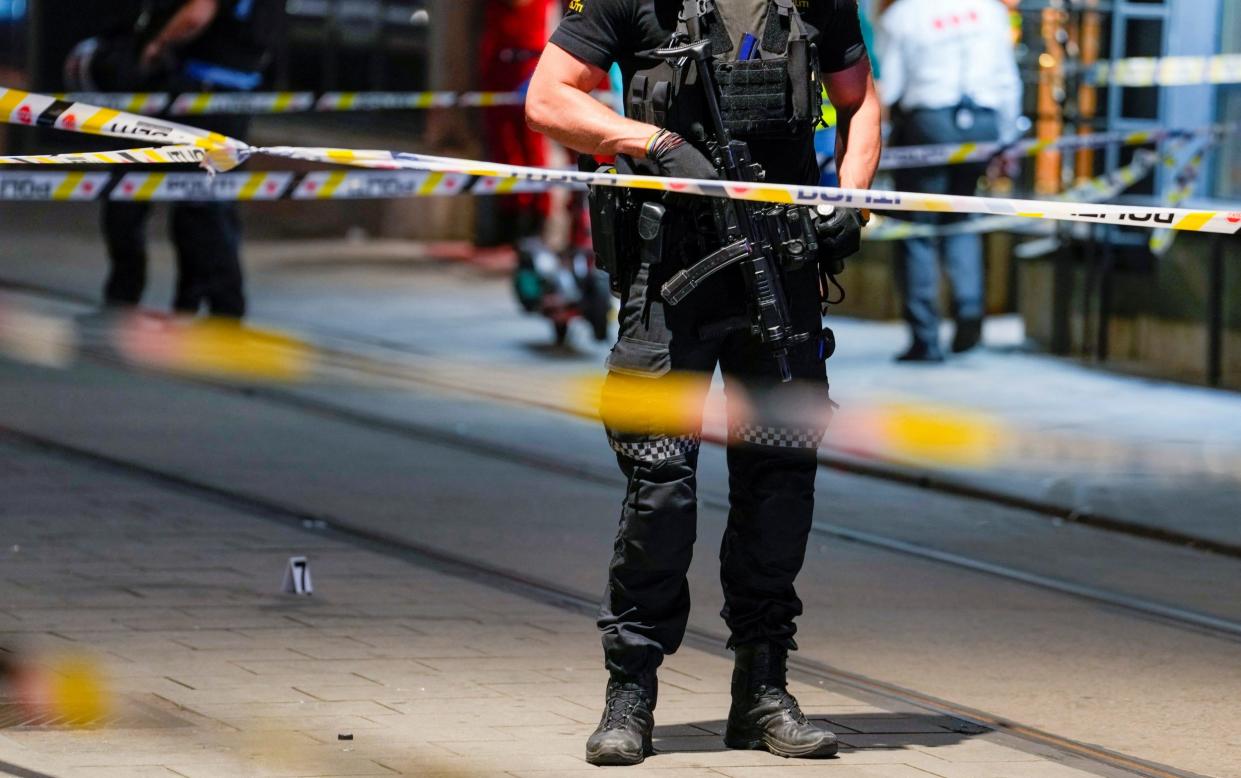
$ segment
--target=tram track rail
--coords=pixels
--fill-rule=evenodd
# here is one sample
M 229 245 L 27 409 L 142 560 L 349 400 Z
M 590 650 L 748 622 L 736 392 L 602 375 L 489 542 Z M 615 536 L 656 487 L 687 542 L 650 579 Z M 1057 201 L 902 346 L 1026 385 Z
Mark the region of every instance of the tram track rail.
M 0 425 L 0 441 L 131 479 L 136 479 L 175 493 L 224 506 L 248 515 L 399 559 L 587 617 L 592 617 L 597 609 L 596 598 L 558 583 L 421 543 L 356 522 L 332 512 L 311 510 L 269 497 L 219 486 L 210 482 L 59 441 L 46 436 Z M 957 732 L 972 737 L 994 732 L 1010 737 L 1010 745 L 1046 756 L 1054 754 L 1058 763 L 1108 777 L 1137 776 L 1144 778 L 1199 778 L 1203 776 L 1107 749 L 911 689 L 794 655 L 788 662 L 793 678 L 886 707 L 913 708 L 951 719 Z M 690 625 L 685 641 L 697 649 L 719 656 L 727 655 L 725 635 Z M 43 775 L 15 771 L 14 775 Z
M 830 444 L 818 451 L 819 465 L 825 469 L 963 499 L 1016 510 L 1051 521 L 1078 525 L 1107 532 L 1241 560 L 1241 545 L 1052 501 L 1032 498 L 977 484 L 973 484 L 929 471 L 881 461 L 866 461 L 831 451 Z M 467 385 L 424 379 L 404 373 L 401 379 L 480 398 L 581 417 L 580 413 L 555 403 L 491 392 Z M 312 336 L 388 351 L 404 357 L 430 357 L 427 353 L 392 340 L 316 326 L 304 330 Z M 0 277 L 0 289 L 29 294 L 59 301 L 93 306 L 98 302 L 92 297 L 42 284 Z M 325 349 L 334 356 L 355 357 L 339 347 Z M 726 441 L 704 434 L 704 442 L 722 446 Z
M 876 533 L 816 520 L 811 531 L 821 537 L 833 538 L 1013 582 L 1119 610 L 1158 622 L 1232 641 L 1241 641 L 1241 621 L 1063 578 L 1030 571 Z M 242 385 L 206 378 L 170 376 L 174 380 L 236 394 L 381 433 L 392 434 L 493 459 L 519 464 L 539 471 L 583 480 L 620 489 L 624 482 L 612 469 L 606 471 L 567 459 L 419 423 L 366 412 L 283 389 Z M 328 353 L 350 362 L 350 369 L 375 370 L 377 378 L 462 393 L 468 396 L 581 416 L 553 403 L 524 401 L 507 396 L 411 376 L 406 371 L 374 360 L 358 360 L 358 354 L 330 347 Z M 88 303 L 85 297 L 43 286 L 14 284 L 0 278 L 0 288 L 14 288 L 68 302 Z M 700 488 L 700 500 L 705 506 L 727 512 L 727 497 Z M 87 349 L 91 358 L 115 368 L 134 370 L 118 358 L 98 349 Z M 347 336 L 331 335 L 341 341 L 364 340 Z

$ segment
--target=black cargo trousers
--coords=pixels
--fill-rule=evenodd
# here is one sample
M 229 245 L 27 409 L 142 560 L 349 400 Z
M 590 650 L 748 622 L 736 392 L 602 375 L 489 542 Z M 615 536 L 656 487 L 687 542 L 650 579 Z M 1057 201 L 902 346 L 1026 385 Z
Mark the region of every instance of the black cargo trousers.
M 663 303 L 658 291 L 663 282 L 691 258 L 674 253 L 657 266 L 640 266 L 623 291 L 619 337 L 609 359 L 602 400 L 602 420 L 628 483 L 599 621 L 608 671 L 628 678 L 651 671 L 680 646 L 691 610 L 687 576 L 696 537 L 696 472 L 706 387 L 718 364 L 723 374 L 729 422 L 728 466 L 731 509 L 720 552 L 720 573 L 725 602 L 722 614 L 731 634 L 730 645 L 768 641 L 794 648 L 795 620 L 803 611 L 793 583 L 802 566 L 812 522 L 818 449 L 831 411 L 822 342 L 822 322 L 817 269 L 813 265 L 784 275 L 789 308 L 797 330 L 813 336 L 789 354 L 794 382 L 781 383 L 774 359 L 749 327 L 741 269 L 724 270 L 675 307 Z M 687 403 L 700 414 L 677 430 L 660 423 L 670 396 L 685 390 L 685 375 L 695 376 Z M 658 390 L 662 382 L 675 386 L 666 394 Z
M 246 310 L 241 252 L 242 227 L 237 203 L 221 201 L 174 202 L 170 207 L 170 232 L 176 255 L 177 275 L 172 308 L 176 313 L 194 315 L 204 308 L 214 317 L 243 318 Z M 146 285 L 148 260 L 147 228 L 153 206 L 149 202 L 107 200 L 102 208 L 102 226 L 111 266 L 104 288 L 105 304 L 126 307 L 139 305 Z M 245 141 L 250 123 L 249 117 L 237 115 L 194 117 L 194 126 Z M 191 84 L 183 91 L 211 91 L 210 85 Z

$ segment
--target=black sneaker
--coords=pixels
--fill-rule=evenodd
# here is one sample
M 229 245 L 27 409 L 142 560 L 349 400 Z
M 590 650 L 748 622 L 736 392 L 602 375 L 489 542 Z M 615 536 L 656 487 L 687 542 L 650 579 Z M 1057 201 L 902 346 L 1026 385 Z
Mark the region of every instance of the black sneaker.
M 636 765 L 654 753 L 652 735 L 654 723 L 653 714 L 657 693 L 655 678 L 652 674 L 648 679 L 638 681 L 613 678 L 607 686 L 605 709 L 599 726 L 586 742 L 586 761 L 592 765 L 605 766 Z
M 982 341 L 982 319 L 966 319 L 958 322 L 951 349 L 954 354 L 964 353 L 976 348 Z
M 944 362 L 944 356 L 938 347 L 933 347 L 921 341 L 917 341 L 910 346 L 908 350 L 895 357 L 895 361 L 902 363 L 922 363 L 935 364 Z
M 835 735 L 808 722 L 794 697 L 787 690 L 787 649 L 774 644 L 737 646 L 732 686 L 732 703 L 724 739 L 725 745 L 731 749 L 764 750 L 784 758 L 824 758 L 834 756 L 839 748 Z

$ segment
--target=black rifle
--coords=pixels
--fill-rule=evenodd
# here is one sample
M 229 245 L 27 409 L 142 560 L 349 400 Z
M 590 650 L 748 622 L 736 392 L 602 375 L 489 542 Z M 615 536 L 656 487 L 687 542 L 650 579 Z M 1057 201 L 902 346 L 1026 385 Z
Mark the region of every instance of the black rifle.
M 780 267 L 797 267 L 812 259 L 817 249 L 813 220 L 806 209 L 737 200 L 713 198 L 715 222 L 724 238 L 724 246 L 693 266 L 677 273 L 662 287 L 662 296 L 669 305 L 676 305 L 710 276 L 736 263 L 742 266 L 751 303 L 752 326 L 774 358 L 783 382 L 792 381 L 788 355 L 790 348 L 809 340 L 810 333 L 796 333 L 792 327 Z M 711 126 L 707 144 L 721 177 L 729 181 L 755 183 L 763 181 L 765 171 L 753 161 L 747 143 L 731 138 L 721 110 L 710 39 L 692 44 L 653 51 L 655 57 L 683 64 L 689 59 L 695 63 L 706 100 Z

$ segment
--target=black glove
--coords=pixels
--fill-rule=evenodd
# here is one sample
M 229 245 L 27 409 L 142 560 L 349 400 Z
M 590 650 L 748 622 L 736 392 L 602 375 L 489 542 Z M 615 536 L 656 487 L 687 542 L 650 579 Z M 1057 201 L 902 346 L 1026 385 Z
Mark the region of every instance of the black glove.
M 719 177 L 715 167 L 710 160 L 678 134 L 667 130 L 660 130 L 652 139 L 648 146 L 647 160 L 654 164 L 659 176 L 679 178 L 715 180 Z
M 825 271 L 830 275 L 837 275 L 844 270 L 844 260 L 860 251 L 861 231 L 865 223 L 861 212 L 857 209 L 837 207 L 828 215 L 820 213 L 817 225 L 817 232 L 819 244 L 819 257 Z

